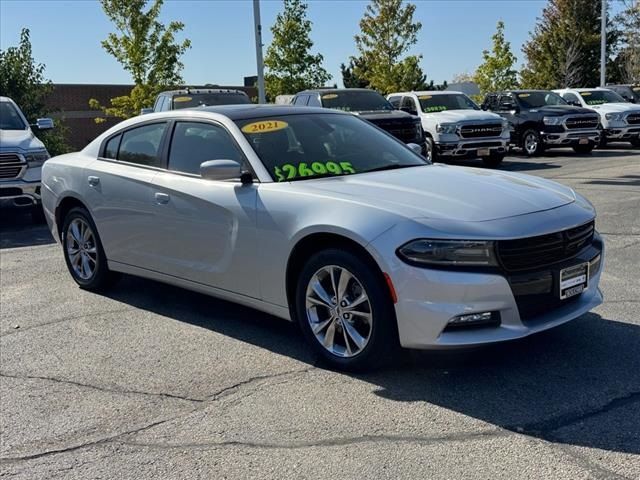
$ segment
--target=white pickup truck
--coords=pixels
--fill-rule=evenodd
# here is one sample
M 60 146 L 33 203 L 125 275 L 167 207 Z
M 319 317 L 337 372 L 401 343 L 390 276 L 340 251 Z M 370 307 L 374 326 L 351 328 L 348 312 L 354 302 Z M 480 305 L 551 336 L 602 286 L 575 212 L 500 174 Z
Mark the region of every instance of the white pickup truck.
M 34 220 L 38 222 L 45 220 L 42 214 L 40 190 L 41 186 L 41 169 L 44 162 L 49 158 L 49 154 L 44 145 L 34 134 L 31 127 L 19 107 L 9 97 L 0 97 L 0 208 L 18 208 L 30 210 Z M 53 120 L 49 118 L 39 118 L 33 127 L 39 130 L 53 129 Z
M 604 146 L 609 141 L 627 141 L 636 147 L 640 147 L 640 105 L 628 102 L 618 94 L 606 88 L 578 88 L 572 89 L 553 90 L 571 105 L 589 108 L 597 112 L 600 117 L 600 121 L 603 127 L 603 134 L 600 138 L 600 146 Z
M 508 122 L 498 115 L 490 112 L 482 111 L 465 93 L 452 91 L 418 91 L 393 93 L 386 97 L 395 108 L 419 116 L 426 138 L 426 157 L 432 161 L 449 158 L 475 158 L 480 157 L 487 166 L 496 167 L 502 162 L 508 151 L 510 134 Z

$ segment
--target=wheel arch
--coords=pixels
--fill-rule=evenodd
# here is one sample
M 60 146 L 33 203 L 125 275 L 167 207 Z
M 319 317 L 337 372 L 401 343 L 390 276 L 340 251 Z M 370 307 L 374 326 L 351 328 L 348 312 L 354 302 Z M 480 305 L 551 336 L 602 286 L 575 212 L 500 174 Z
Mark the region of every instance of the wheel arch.
M 61 200 L 58 204 L 55 211 L 55 219 L 58 235 L 61 240 L 62 238 L 62 228 L 64 224 L 64 220 L 69 211 L 75 207 L 79 207 L 83 208 L 89 212 L 89 210 L 84 202 L 78 198 L 74 196 L 68 195 Z

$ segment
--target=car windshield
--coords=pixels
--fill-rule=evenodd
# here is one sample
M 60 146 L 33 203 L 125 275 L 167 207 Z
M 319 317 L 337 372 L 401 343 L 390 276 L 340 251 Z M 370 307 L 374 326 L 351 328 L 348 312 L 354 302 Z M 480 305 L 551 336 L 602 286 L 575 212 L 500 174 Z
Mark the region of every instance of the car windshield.
M 579 93 L 587 105 L 599 105 L 607 103 L 613 103 L 626 102 L 621 96 L 614 92 L 609 90 L 591 90 L 589 91 L 584 91 Z
M 551 105 L 567 105 L 567 102 L 561 97 L 554 92 L 542 91 L 534 91 L 530 92 L 523 92 L 515 94 L 523 108 L 536 108 Z
M 469 109 L 478 110 L 480 109 L 470 98 L 463 94 L 445 94 L 427 95 L 417 95 L 423 112 L 428 113 L 439 112 L 449 110 L 464 110 Z
M 350 91 L 344 91 L 326 92 L 321 95 L 322 103 L 322 107 L 345 111 L 392 111 L 393 107 L 383 96 L 376 92 L 372 91 L 367 91 L 354 90 Z
M 195 93 L 173 96 L 173 109 L 182 109 L 203 106 L 230 105 L 233 104 L 249 104 L 250 100 L 245 94 L 229 92 L 222 92 L 218 93 Z
M 326 176 L 337 176 L 408 167 L 427 165 L 427 161 L 400 142 L 371 124 L 355 116 L 336 114 L 294 114 L 241 120 L 235 121 L 275 181 L 279 182 L 305 180 Z
M 25 130 L 27 126 L 18 112 L 16 108 L 12 103 L 3 101 L 0 104 L 0 130 Z

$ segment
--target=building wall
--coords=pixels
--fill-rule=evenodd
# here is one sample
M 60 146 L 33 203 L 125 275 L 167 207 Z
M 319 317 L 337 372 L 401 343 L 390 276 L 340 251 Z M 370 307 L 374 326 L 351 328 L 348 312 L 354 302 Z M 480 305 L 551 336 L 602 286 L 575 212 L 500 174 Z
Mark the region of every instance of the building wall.
M 96 137 L 114 125 L 123 120 L 115 117 L 105 117 L 103 112 L 89 109 L 89 100 L 95 98 L 103 105 L 110 105 L 110 99 L 120 96 L 128 95 L 134 85 L 94 84 L 54 84 L 54 90 L 45 102 L 47 109 L 53 112 L 51 116 L 66 126 L 69 130 L 67 140 L 68 144 L 75 150 L 80 150 Z M 221 86 L 206 85 L 208 86 L 194 86 L 190 88 L 224 88 L 244 90 L 250 98 L 258 97 L 255 87 Z M 105 118 L 104 122 L 96 124 L 95 118 Z

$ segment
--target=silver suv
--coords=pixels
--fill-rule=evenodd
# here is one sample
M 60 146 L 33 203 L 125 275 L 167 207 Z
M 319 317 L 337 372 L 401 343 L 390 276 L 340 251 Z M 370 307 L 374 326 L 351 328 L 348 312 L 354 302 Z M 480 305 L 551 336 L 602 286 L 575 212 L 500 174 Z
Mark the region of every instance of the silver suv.
M 50 156 L 44 145 L 34 134 L 31 127 L 41 130 L 53 129 L 53 120 L 49 118 L 38 118 L 35 125 L 30 125 L 19 107 L 9 97 L 0 97 L 0 208 L 12 208 L 31 209 L 34 220 L 38 221 L 42 218 L 40 190 L 41 186 L 41 169 L 43 164 Z

